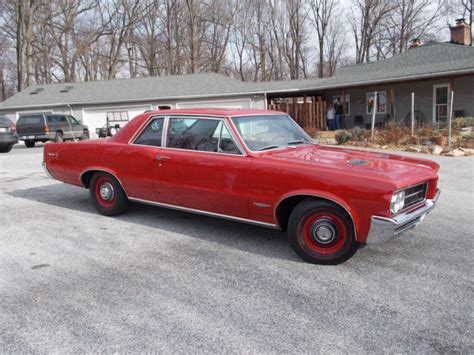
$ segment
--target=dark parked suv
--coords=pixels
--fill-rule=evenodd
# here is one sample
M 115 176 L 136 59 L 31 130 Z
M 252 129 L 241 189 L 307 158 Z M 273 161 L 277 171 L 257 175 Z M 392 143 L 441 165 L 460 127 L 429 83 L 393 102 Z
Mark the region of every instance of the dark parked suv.
M 89 131 L 87 126 L 80 123 L 72 116 L 63 114 L 27 114 L 19 117 L 16 126 L 19 139 L 23 141 L 28 148 L 34 147 L 36 142 L 44 142 L 48 141 L 61 142 L 68 139 L 78 139 L 83 140 L 89 138 Z
M 0 114 L 0 153 L 10 152 L 14 144 L 18 142 L 18 138 L 16 134 L 15 125 L 12 121 L 5 116 Z

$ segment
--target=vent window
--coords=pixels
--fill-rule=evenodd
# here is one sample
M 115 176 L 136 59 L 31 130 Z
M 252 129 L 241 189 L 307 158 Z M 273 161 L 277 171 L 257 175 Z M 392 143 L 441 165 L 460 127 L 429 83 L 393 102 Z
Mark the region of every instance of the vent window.
M 60 93 L 66 93 L 70 91 L 75 87 L 72 86 L 65 86 L 67 87 L 63 87 L 60 91 Z
M 35 95 L 39 93 L 45 89 L 43 88 L 36 88 L 30 92 L 30 95 Z

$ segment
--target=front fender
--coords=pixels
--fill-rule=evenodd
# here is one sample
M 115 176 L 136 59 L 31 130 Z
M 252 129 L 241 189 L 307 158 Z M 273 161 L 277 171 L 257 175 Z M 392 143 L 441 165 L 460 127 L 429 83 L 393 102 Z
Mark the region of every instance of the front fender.
M 276 225 L 278 222 L 277 215 L 276 213 L 279 205 L 284 201 L 289 198 L 297 196 L 303 196 L 314 197 L 327 200 L 332 202 L 338 205 L 344 209 L 348 214 L 352 220 L 355 234 L 356 241 L 364 241 L 366 237 L 361 235 L 361 228 L 360 217 L 357 211 L 344 199 L 330 192 L 326 191 L 317 190 L 309 189 L 303 189 L 301 190 L 297 190 L 287 193 L 280 197 L 278 201 L 275 205 L 273 213 Z

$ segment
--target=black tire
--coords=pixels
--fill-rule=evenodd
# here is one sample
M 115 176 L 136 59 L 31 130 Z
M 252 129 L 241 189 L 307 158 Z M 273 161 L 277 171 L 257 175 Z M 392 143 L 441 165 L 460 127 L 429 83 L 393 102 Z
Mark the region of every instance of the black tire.
M 13 146 L 13 144 L 7 144 L 9 145 L 4 145 L 0 146 L 0 153 L 7 153 L 11 151 Z
M 59 143 L 64 142 L 63 133 L 59 131 L 55 133 L 54 142 Z
M 32 148 L 34 147 L 36 142 L 32 140 L 25 140 L 24 143 L 27 148 Z
M 355 254 L 359 245 L 355 238 L 352 220 L 344 209 L 337 205 L 328 201 L 312 199 L 307 199 L 299 203 L 291 213 L 288 225 L 288 239 L 292 247 L 299 256 L 304 260 L 310 263 L 332 265 L 339 264 L 347 260 Z
M 99 213 L 108 216 L 112 216 L 119 215 L 127 211 L 129 205 L 129 201 L 121 185 L 112 175 L 102 172 L 98 172 L 93 175 L 89 187 L 91 199 L 95 207 Z M 106 196 L 107 188 L 111 192 L 111 196 Z M 102 189 L 104 189 L 104 194 L 101 193 Z
M 81 136 L 81 140 L 88 140 L 90 137 L 89 132 L 88 130 L 84 130 L 83 133 L 82 138 Z

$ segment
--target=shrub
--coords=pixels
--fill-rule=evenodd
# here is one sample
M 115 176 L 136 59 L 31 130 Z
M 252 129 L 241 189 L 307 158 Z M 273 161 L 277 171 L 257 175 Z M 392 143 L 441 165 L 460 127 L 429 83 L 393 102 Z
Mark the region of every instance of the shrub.
M 350 131 L 352 138 L 352 140 L 357 141 L 363 141 L 365 137 L 365 131 L 363 128 L 359 127 L 355 127 Z
M 420 128 L 415 132 L 418 137 L 431 137 L 434 135 L 433 128 L 430 126 L 424 126 Z
M 374 136 L 374 142 L 378 144 L 384 145 L 389 144 L 399 145 L 405 143 L 407 143 L 410 139 L 410 133 L 407 128 L 399 127 L 394 121 L 390 121 L 387 125 L 387 127 L 381 130 L 377 130 Z
M 474 126 L 474 117 L 458 117 L 453 120 L 453 128 L 456 129 L 461 129 L 459 128 Z
M 345 130 L 340 130 L 336 131 L 335 137 L 337 144 L 343 144 L 351 140 L 352 136 L 352 135 L 349 131 Z

